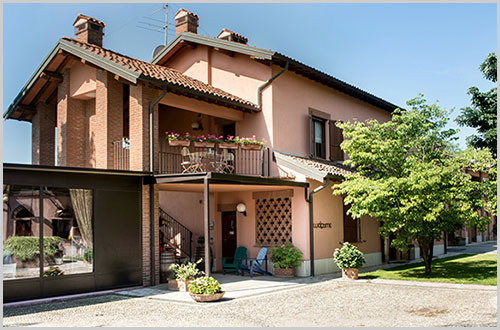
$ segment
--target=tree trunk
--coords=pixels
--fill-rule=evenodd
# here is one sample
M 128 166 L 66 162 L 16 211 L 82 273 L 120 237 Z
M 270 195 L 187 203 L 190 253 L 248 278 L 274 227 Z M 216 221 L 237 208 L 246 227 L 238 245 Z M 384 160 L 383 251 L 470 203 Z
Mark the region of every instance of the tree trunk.
M 433 250 L 433 246 L 434 240 L 429 240 L 429 239 L 425 237 L 423 238 L 418 239 L 418 242 L 422 251 L 423 260 L 424 260 L 425 269 L 425 273 L 426 275 L 430 275 L 431 271 L 431 267 Z

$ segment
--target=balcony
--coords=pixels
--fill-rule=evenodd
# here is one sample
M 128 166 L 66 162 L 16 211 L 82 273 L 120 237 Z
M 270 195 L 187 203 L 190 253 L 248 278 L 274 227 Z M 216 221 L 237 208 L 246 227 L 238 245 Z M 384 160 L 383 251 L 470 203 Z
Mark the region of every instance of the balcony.
M 206 146 L 201 146 L 192 142 L 187 145 L 170 145 L 168 139 L 163 139 L 160 144 L 159 161 L 159 172 L 162 174 L 170 174 L 193 173 L 212 172 L 230 174 L 253 176 L 267 176 L 269 172 L 269 148 L 265 147 L 253 150 L 241 145 L 235 146 L 226 146 L 222 144 L 216 143 Z

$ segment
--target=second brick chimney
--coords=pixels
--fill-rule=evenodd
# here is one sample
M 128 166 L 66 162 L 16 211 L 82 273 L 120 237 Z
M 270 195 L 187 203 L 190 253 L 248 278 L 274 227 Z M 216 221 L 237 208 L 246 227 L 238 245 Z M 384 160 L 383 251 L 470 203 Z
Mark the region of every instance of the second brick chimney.
M 198 16 L 192 13 L 181 8 L 177 13 L 174 18 L 176 22 L 176 35 L 177 35 L 182 32 L 186 32 L 197 33 L 198 22 L 199 18 Z
M 83 42 L 96 45 L 102 47 L 104 33 L 104 29 L 105 25 L 103 22 L 91 17 L 79 14 L 72 25 L 76 28 L 75 35 L 77 40 Z

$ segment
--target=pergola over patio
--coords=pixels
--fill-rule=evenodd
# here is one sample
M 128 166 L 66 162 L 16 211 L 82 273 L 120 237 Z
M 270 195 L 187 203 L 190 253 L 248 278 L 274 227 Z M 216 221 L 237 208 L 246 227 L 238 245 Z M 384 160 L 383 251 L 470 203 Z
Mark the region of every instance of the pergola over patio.
M 209 217 L 210 211 L 209 207 L 210 199 L 210 192 L 250 191 L 261 191 L 280 190 L 284 187 L 293 187 L 304 188 L 305 196 L 310 183 L 285 180 L 278 178 L 243 176 L 228 174 L 207 172 L 205 173 L 179 174 L 168 174 L 156 175 L 147 179 L 145 183 L 153 184 L 157 184 L 160 191 L 199 192 L 203 192 L 204 217 L 204 234 L 206 238 L 210 237 L 210 230 Z M 204 246 L 205 274 L 210 277 L 210 240 L 205 238 Z

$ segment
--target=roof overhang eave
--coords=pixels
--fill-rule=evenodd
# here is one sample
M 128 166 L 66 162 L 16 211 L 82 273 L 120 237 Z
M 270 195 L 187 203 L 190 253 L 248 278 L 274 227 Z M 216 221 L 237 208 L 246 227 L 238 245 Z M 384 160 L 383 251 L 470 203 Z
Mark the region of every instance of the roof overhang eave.
M 33 85 L 41 74 L 60 50 L 64 51 L 70 54 L 83 59 L 88 62 L 115 74 L 124 79 L 134 84 L 136 84 L 140 74 L 134 71 L 125 68 L 111 61 L 94 54 L 68 42 L 62 39 L 60 39 L 56 44 L 48 55 L 30 78 L 27 83 L 9 106 L 3 116 L 4 119 L 9 119 L 9 117 L 21 100 L 22 98 Z
M 220 104 L 245 112 L 252 113 L 259 112 L 260 110 L 256 105 L 252 106 L 252 105 L 242 103 L 237 101 L 231 100 L 215 95 L 199 91 L 183 86 L 162 80 L 142 75 L 138 77 L 138 80 L 142 80 L 161 87 L 166 87 L 170 90 L 174 92 L 178 92 L 182 94 L 186 94 L 195 96 L 206 100 L 211 103 Z

